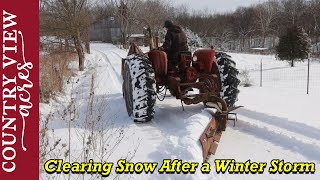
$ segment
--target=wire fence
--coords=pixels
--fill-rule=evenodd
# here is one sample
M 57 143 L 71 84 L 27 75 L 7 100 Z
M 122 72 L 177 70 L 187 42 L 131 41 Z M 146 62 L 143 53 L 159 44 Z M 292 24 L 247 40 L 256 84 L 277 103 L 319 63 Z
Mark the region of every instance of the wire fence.
M 244 70 L 245 76 L 249 76 L 247 80 L 252 84 L 256 86 L 271 88 L 276 88 L 280 90 L 295 92 L 295 93 L 316 94 L 320 95 L 320 61 L 311 59 L 311 60 L 303 62 L 295 63 L 295 67 L 291 67 L 287 64 L 280 66 L 273 66 L 269 63 L 261 59 L 260 64 L 256 64 L 254 67 L 249 70 Z

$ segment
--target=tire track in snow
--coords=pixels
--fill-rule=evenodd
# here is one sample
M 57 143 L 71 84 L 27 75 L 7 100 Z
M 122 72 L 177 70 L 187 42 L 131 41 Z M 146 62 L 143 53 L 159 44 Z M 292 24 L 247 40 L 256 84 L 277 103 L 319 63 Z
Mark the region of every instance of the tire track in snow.
M 306 125 L 300 127 L 293 125 L 297 122 L 290 122 L 294 128 L 286 128 L 288 127 L 283 128 L 287 122 L 282 120 L 281 118 L 277 118 L 277 123 L 270 121 L 268 124 L 268 118 L 263 117 L 257 118 L 248 117 L 240 112 L 244 111 L 239 110 L 239 120 L 236 127 L 230 127 L 233 129 L 253 136 L 267 141 L 276 145 L 282 147 L 291 151 L 295 153 L 298 153 L 307 158 L 311 160 L 315 160 L 320 163 L 320 150 L 319 152 L 320 145 L 319 141 L 320 137 L 316 136 L 315 132 L 312 131 L 312 127 L 305 128 Z M 305 130 L 302 132 L 303 128 Z M 252 113 L 249 114 L 252 115 Z
M 307 125 L 299 122 L 290 121 L 286 118 L 279 117 L 270 115 L 264 113 L 258 112 L 243 108 L 240 108 L 238 114 L 244 116 L 254 119 L 255 119 L 261 122 L 276 126 L 289 131 L 306 136 L 307 137 L 316 139 L 320 139 L 320 129 L 313 127 Z
M 114 67 L 112 63 L 110 61 L 107 55 L 99 50 L 93 49 L 102 56 L 102 58 L 106 64 L 106 66 L 105 67 L 101 67 L 99 68 L 104 68 L 104 71 L 102 72 L 107 72 L 109 76 L 107 77 L 102 77 L 98 80 L 97 81 L 98 83 L 106 81 L 107 79 L 113 82 L 113 83 L 116 87 L 118 91 L 122 93 L 122 77 L 121 79 L 120 75 Z M 116 77 L 117 78 L 112 78 L 112 77 Z
M 265 126 L 274 127 L 277 129 L 281 129 L 282 132 L 286 132 L 289 134 L 291 134 L 303 136 L 303 139 L 319 140 L 320 138 L 320 129 L 313 127 L 307 125 L 299 122 L 291 121 L 290 121 L 286 118 L 279 117 L 270 115 L 263 113 L 254 111 L 247 109 L 243 108 L 238 110 L 238 115 L 246 117 L 246 119 L 250 118 L 248 119 L 254 120 L 249 122 L 253 123 L 264 124 Z
M 118 56 L 118 58 L 122 59 L 123 57 L 113 51 L 109 51 L 112 53 L 117 56 Z
M 120 84 L 122 84 L 122 79 L 120 73 L 115 69 L 113 65 L 110 61 L 108 54 L 105 53 L 99 50 L 95 50 L 100 54 L 105 58 L 103 58 L 108 65 L 110 65 L 110 66 L 112 70 L 116 76 L 118 81 L 119 81 Z M 110 51 L 111 53 L 113 52 L 111 51 Z M 121 58 L 120 61 L 121 63 Z
M 312 144 L 304 143 L 301 141 L 293 137 L 287 136 L 286 134 L 278 133 L 270 129 L 263 127 L 259 127 L 255 125 L 245 122 L 240 119 L 239 119 L 238 123 L 238 127 L 231 127 L 232 129 L 240 131 L 243 133 L 251 135 L 257 138 L 259 138 L 274 144 L 280 147 L 282 147 L 292 152 L 300 154 L 305 157 L 312 161 L 317 161 L 315 162 L 320 163 L 320 155 L 319 146 Z
M 111 50 L 109 52 L 111 53 L 106 54 L 106 55 L 108 59 L 107 59 L 110 64 L 112 64 L 112 66 L 114 70 L 117 74 L 120 79 L 121 79 L 120 81 L 122 82 L 121 71 L 122 59 L 125 58 Z M 113 60 L 113 62 L 110 61 L 110 59 L 120 59 L 117 61 L 118 60 Z M 118 71 L 114 68 L 117 67 L 118 69 Z
M 106 77 L 99 76 L 97 80 L 96 79 L 97 84 L 101 84 L 101 82 L 105 84 L 102 85 L 102 88 L 107 88 L 109 89 L 108 85 L 107 87 L 106 84 L 110 81 L 112 81 L 112 83 L 115 87 L 117 90 L 117 92 L 122 94 L 122 87 L 121 83 L 118 82 L 120 81 L 114 78 L 111 77 L 114 77 L 114 73 L 112 72 L 112 68 L 110 71 L 110 66 L 106 67 L 104 67 L 104 72 L 105 72 L 110 76 Z M 112 88 L 110 88 L 110 92 L 108 94 L 112 92 Z

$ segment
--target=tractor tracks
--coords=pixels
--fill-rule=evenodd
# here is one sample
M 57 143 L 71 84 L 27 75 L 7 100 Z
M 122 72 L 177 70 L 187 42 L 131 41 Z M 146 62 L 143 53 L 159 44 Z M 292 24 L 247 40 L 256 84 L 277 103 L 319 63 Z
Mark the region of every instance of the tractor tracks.
M 239 110 L 238 113 L 239 120 L 236 127 L 231 127 L 235 130 L 238 130 L 242 132 L 256 137 L 267 141 L 271 143 L 286 149 L 300 154 L 311 160 L 314 160 L 320 163 L 320 130 L 316 128 L 297 122 L 287 120 L 289 119 L 273 116 L 259 112 L 252 111 L 244 108 Z
M 111 53 L 112 53 L 112 55 L 104 53 L 104 52 L 98 50 L 94 50 L 96 51 L 104 57 L 103 59 L 105 60 L 105 61 L 113 71 L 120 83 L 122 81 L 121 78 L 120 69 L 121 71 L 121 61 L 122 57 L 121 56 L 117 54 L 112 51 L 108 51 Z M 115 64 L 116 63 L 111 63 L 110 60 L 110 58 L 115 59 L 119 59 L 119 61 L 120 65 L 119 70 L 116 70 L 114 66 Z M 119 57 L 114 58 L 115 55 Z
M 109 75 L 108 79 L 106 76 L 105 79 L 105 80 L 109 79 L 109 80 L 113 81 L 114 85 L 118 87 L 116 88 L 120 91 L 118 92 L 122 92 L 122 88 L 121 83 L 122 85 L 122 79 L 120 74 L 121 64 L 121 56 L 114 58 L 114 55 L 115 53 L 111 51 L 108 51 L 112 53 L 112 55 L 109 55 L 99 50 L 94 49 L 94 51 L 98 52 L 102 57 L 102 58 L 106 65 L 105 70 L 106 71 L 107 71 Z M 115 64 L 110 62 L 110 58 L 114 59 L 115 61 L 120 61 L 120 67 L 116 67 L 120 70 L 118 70 L 115 68 Z

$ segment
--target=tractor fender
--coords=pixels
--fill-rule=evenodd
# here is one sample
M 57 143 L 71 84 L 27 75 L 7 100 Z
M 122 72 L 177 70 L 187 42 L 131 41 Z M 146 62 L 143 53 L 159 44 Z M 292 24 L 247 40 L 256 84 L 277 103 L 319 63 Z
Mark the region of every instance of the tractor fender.
M 213 49 L 200 49 L 195 52 L 194 51 L 193 60 L 193 65 L 198 71 L 206 73 L 210 73 L 212 71 L 212 67 L 214 63 L 215 62 L 216 62 L 215 54 L 215 50 Z
M 167 74 L 167 64 L 168 60 L 167 59 L 167 55 L 164 51 L 158 50 L 151 50 L 148 54 L 148 56 L 152 64 L 152 66 L 154 70 L 157 77 L 166 76 Z

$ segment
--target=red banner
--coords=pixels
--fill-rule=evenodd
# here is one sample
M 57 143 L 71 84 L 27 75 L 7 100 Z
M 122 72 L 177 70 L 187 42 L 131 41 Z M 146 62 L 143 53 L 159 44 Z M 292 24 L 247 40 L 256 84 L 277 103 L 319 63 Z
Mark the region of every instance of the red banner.
M 2 61 L 1 66 L 1 70 L 2 82 L 0 95 L 2 100 L 1 107 L 2 116 L 1 125 L 1 162 L 0 179 L 6 180 L 25 179 L 31 180 L 35 179 L 39 179 L 39 95 L 38 91 L 39 87 L 39 10 L 39 0 L 33 0 L 23 1 L 19 0 L 0 0 L 0 24 L 1 33 L 0 36 L 0 49 Z

